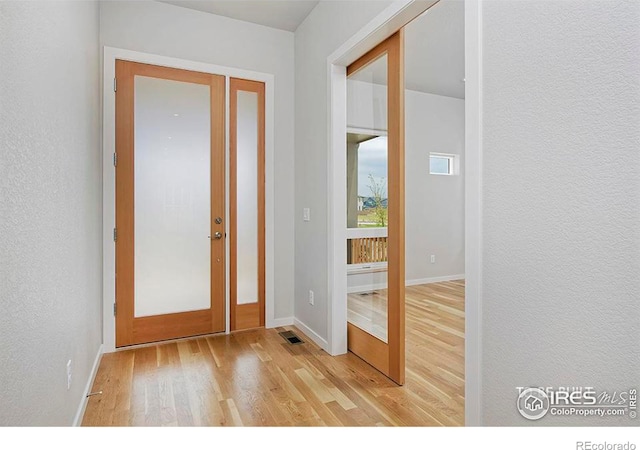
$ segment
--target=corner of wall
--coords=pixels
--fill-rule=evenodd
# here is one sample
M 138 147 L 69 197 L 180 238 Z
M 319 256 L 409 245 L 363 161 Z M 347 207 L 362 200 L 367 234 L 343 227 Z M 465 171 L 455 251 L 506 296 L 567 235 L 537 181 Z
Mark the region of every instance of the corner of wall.
M 95 380 L 104 351 L 104 346 L 101 344 L 98 349 L 97 353 L 94 360 L 92 368 L 89 374 L 88 379 L 73 422 L 73 426 L 76 427 L 81 426 L 84 415 L 88 402 L 91 397 L 91 389 Z M 96 394 L 101 395 L 101 392 Z

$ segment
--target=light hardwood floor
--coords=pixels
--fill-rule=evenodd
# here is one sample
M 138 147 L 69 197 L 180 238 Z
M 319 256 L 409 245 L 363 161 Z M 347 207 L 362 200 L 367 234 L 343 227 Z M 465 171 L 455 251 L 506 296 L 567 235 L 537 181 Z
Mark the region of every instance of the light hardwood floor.
M 300 345 L 289 345 L 277 333 L 285 328 L 240 332 L 225 336 L 201 337 L 138 348 L 104 355 L 92 391 L 102 390 L 103 394 L 90 397 L 83 421 L 83 426 L 196 426 L 200 425 L 341 426 L 449 426 L 462 425 L 464 420 L 464 280 L 409 287 L 406 291 L 406 385 L 399 387 L 353 354 L 331 357 L 293 327 L 284 327 L 296 331 L 306 342 Z

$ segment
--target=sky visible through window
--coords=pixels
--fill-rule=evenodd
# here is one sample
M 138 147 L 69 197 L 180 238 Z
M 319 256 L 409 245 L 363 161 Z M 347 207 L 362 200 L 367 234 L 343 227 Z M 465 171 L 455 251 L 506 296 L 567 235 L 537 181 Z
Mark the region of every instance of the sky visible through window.
M 450 158 L 446 157 L 430 155 L 430 174 L 450 174 Z
M 358 153 L 358 195 L 364 197 L 370 197 L 372 194 L 370 187 L 371 183 L 369 175 L 373 176 L 376 182 L 384 186 L 384 198 L 387 198 L 387 136 L 381 136 L 359 144 Z

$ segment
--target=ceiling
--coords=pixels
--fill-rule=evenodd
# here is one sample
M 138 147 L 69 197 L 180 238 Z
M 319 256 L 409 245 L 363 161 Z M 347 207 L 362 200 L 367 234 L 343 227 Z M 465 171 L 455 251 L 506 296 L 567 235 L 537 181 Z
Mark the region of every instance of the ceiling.
M 291 32 L 295 31 L 313 9 L 320 2 L 307 0 L 260 0 L 256 1 L 242 0 L 229 1 L 209 0 L 157 0 L 162 2 L 195 10 L 228 17 L 235 19 L 254 23 Z
M 407 89 L 464 99 L 464 0 L 441 0 L 405 27 L 405 81 Z M 289 31 L 295 31 L 319 1 L 299 0 L 235 0 L 231 1 L 209 0 L 157 0 L 170 4 Z M 380 64 L 378 68 L 371 67 L 373 73 L 366 74 L 367 79 L 379 84 L 386 84 L 386 73 L 385 66 Z
M 465 75 L 464 56 L 464 0 L 442 0 L 405 27 L 405 67 L 406 85 L 408 89 L 464 99 L 464 80 Z
M 464 99 L 464 0 L 442 0 L 405 27 L 405 82 L 406 89 Z M 355 74 L 352 78 L 379 84 L 386 84 L 386 62 L 377 61 Z

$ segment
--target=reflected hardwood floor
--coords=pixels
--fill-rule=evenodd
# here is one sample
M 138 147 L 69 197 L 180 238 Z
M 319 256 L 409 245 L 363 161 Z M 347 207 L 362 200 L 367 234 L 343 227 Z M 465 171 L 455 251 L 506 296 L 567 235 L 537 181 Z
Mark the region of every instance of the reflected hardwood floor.
M 399 387 L 353 354 L 331 357 L 293 327 L 253 330 L 229 335 L 202 337 L 170 342 L 111 353 L 103 356 L 92 391 L 102 390 L 103 394 L 90 397 L 83 420 L 83 426 L 305 426 L 456 426 L 464 423 L 464 280 L 409 287 L 406 291 L 406 309 L 407 365 L 405 386 Z M 285 329 L 295 330 L 306 343 L 299 345 L 289 345 L 277 333 Z
M 383 341 L 387 342 L 387 289 L 379 289 L 366 292 L 350 293 L 347 300 L 347 320 L 352 324 Z

